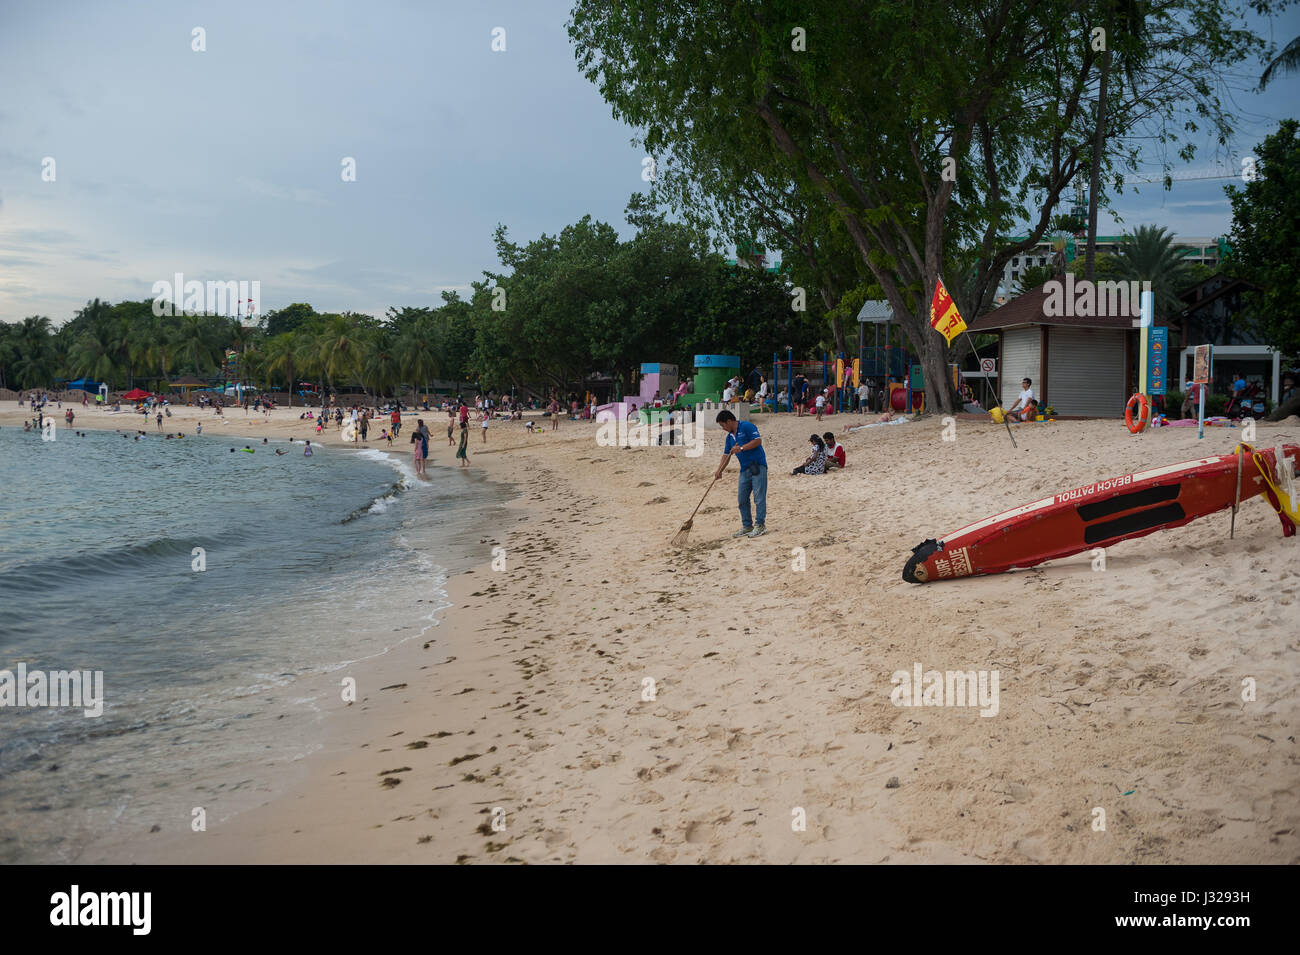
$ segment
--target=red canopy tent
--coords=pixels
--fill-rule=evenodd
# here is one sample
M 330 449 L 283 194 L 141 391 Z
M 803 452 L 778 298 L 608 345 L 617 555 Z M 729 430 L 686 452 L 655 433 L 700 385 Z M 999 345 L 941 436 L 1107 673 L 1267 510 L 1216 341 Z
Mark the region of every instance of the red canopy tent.
M 151 393 L 141 389 L 137 388 L 128 392 L 121 396 L 122 400 L 131 401 L 140 401 L 149 397 Z

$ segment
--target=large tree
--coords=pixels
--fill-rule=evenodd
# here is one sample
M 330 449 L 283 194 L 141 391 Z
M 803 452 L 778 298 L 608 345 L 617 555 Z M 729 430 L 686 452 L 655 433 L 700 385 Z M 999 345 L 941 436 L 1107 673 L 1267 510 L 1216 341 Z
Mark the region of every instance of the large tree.
M 968 317 L 990 307 L 1006 262 L 1034 246 L 1046 231 L 1063 191 L 1094 153 L 1095 123 L 1087 104 L 1099 70 L 1098 52 L 1090 41 L 1089 5 L 1078 0 L 943 0 L 770 0 L 748 3 L 720 0 L 674 5 L 652 0 L 577 0 L 569 26 L 580 67 L 621 118 L 640 130 L 651 154 L 667 158 L 693 150 L 709 159 L 735 152 L 740 166 L 794 187 L 807 203 L 823 202 L 832 209 L 919 355 L 939 409 L 950 411 L 957 401 L 944 366 L 949 349 L 929 325 L 929 298 L 941 273 Z M 1186 156 L 1199 120 L 1224 137 L 1232 127 L 1214 92 L 1216 73 L 1261 45 L 1241 24 L 1240 10 L 1221 0 L 1155 0 L 1146 6 L 1146 54 L 1136 84 L 1118 84 L 1108 91 L 1106 172 L 1117 154 L 1131 164 L 1137 157 L 1136 133 L 1149 130 Z M 974 268 L 953 274 L 956 249 L 976 250 Z
M 1295 251 L 1295 229 L 1300 220 L 1300 121 L 1288 118 L 1256 148 L 1258 176 L 1241 186 L 1225 187 L 1234 213 L 1230 238 L 1229 270 L 1257 287 L 1244 299 L 1265 339 L 1290 359 L 1300 358 L 1300 268 Z M 1300 406 L 1293 401 L 1284 414 L 1300 412 Z

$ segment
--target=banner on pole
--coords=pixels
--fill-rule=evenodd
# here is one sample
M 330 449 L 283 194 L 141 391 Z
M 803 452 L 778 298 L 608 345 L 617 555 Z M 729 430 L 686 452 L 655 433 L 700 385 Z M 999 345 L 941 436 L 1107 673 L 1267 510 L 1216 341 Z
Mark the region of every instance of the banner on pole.
M 966 324 L 960 315 L 956 305 L 940 278 L 937 282 L 930 309 L 930 323 L 934 329 L 945 337 L 946 342 L 950 344 L 955 336 L 966 330 Z
M 1168 327 L 1150 327 L 1149 333 L 1147 371 L 1148 375 L 1146 393 L 1150 395 L 1165 395 L 1167 387 Z

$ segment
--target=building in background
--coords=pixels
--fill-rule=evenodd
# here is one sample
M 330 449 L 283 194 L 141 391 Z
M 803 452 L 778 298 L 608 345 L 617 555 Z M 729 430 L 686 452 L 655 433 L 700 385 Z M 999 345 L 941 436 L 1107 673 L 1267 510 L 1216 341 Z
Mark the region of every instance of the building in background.
M 1021 275 L 1030 267 L 1046 266 L 1050 264 L 1056 251 L 1054 244 L 1055 240 L 1045 238 L 1030 249 L 1012 258 L 1005 266 L 1001 281 L 1001 288 L 1008 297 L 1015 292 Z M 1201 264 L 1215 268 L 1222 259 L 1226 250 L 1225 238 L 1193 237 L 1175 237 L 1172 247 L 1182 251 L 1187 264 Z M 1064 256 L 1067 264 L 1084 255 L 1086 251 L 1086 238 L 1071 236 L 1065 240 Z M 1113 255 L 1118 251 L 1125 236 L 1099 236 L 1097 240 L 1097 255 Z M 1026 237 L 1012 237 L 1009 241 L 1021 241 Z

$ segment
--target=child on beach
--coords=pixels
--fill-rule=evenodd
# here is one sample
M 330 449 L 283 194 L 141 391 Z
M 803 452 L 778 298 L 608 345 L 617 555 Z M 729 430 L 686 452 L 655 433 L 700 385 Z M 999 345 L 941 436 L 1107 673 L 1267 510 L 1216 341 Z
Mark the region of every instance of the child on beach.
M 408 442 L 412 445 L 413 465 L 416 474 L 420 474 L 424 473 L 424 461 L 427 450 L 427 445 L 418 431 L 412 431 Z
M 386 428 L 385 429 L 381 429 L 380 440 L 386 440 L 389 447 L 391 447 L 393 437 Z
M 815 402 L 817 419 L 821 421 L 824 415 L 826 403 L 826 394 L 818 392 Z
M 481 423 L 482 443 L 486 443 L 487 439 L 489 420 L 488 416 L 485 415 Z
M 468 436 L 468 426 L 466 421 L 460 422 L 460 434 L 458 448 L 456 454 L 456 458 L 460 460 L 462 467 L 468 466 L 468 456 L 467 452 Z
M 826 473 L 827 451 L 823 440 L 818 434 L 812 434 L 809 439 L 812 446 L 812 451 L 804 463 L 793 470 L 792 474 L 819 475 Z

